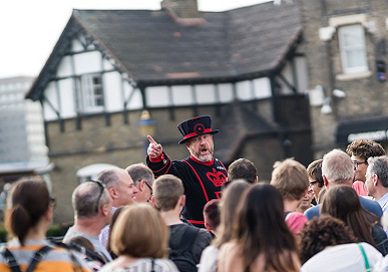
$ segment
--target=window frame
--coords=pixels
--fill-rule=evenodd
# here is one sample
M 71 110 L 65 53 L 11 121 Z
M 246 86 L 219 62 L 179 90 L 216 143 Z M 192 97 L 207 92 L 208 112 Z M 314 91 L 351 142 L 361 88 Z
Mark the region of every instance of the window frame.
M 89 113 L 100 112 L 104 110 L 105 104 L 104 89 L 103 82 L 103 78 L 102 74 L 98 73 L 94 73 L 90 74 L 87 74 L 80 76 L 80 111 L 83 113 Z M 100 80 L 96 84 L 95 79 Z
M 363 26 L 360 24 L 350 24 L 339 27 L 338 32 L 339 47 L 341 60 L 342 69 L 344 74 L 349 74 L 360 73 L 369 71 L 366 47 L 365 31 Z M 356 51 L 359 50 L 363 51 L 362 55 L 364 65 L 362 65 L 351 67 L 349 65 L 349 59 L 346 52 L 352 51 Z M 351 30 L 356 30 L 361 32 L 361 39 L 359 44 L 346 45 L 344 40 L 344 35 Z

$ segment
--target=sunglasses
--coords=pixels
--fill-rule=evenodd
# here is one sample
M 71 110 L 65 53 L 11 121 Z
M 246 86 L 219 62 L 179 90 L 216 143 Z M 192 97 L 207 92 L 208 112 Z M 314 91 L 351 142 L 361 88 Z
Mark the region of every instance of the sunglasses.
M 101 181 L 97 180 L 89 180 L 86 182 L 91 182 L 97 184 L 100 190 L 99 193 L 95 206 L 95 209 L 97 213 L 99 209 L 99 204 L 101 200 L 103 194 L 106 187 Z

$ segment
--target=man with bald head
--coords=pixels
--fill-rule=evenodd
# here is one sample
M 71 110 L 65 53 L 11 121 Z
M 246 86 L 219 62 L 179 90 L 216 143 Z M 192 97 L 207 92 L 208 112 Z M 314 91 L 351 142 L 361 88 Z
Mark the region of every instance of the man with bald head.
M 72 238 L 80 236 L 85 238 L 93 244 L 95 251 L 101 255 L 107 262 L 113 260 L 106 249 L 100 242 L 98 236 L 102 229 L 110 222 L 112 214 L 112 200 L 105 186 L 100 181 L 88 181 L 83 183 L 82 183 L 73 191 L 72 198 L 72 204 L 75 216 L 74 221 L 74 225 L 69 228 L 63 239 L 63 243 L 69 243 Z
M 126 170 L 119 168 L 112 168 L 103 171 L 100 173 L 97 179 L 103 183 L 108 191 L 113 201 L 113 207 L 116 208 L 127 205 L 133 203 L 135 196 L 138 192 L 138 190 L 133 181 L 131 177 Z
M 344 152 L 338 149 L 335 149 L 324 155 L 322 163 L 322 175 L 326 191 L 335 186 L 347 186 L 352 187 L 354 175 L 354 166 L 352 161 L 350 157 Z M 361 206 L 368 211 L 374 214 L 379 218 L 383 215 L 382 210 L 378 202 L 359 196 Z M 320 204 L 309 209 L 305 213 L 306 217 L 310 220 L 314 217 L 319 216 Z
M 117 167 L 105 170 L 100 173 L 97 180 L 104 184 L 112 200 L 112 214 L 117 208 L 128 205 L 133 203 L 138 190 L 133 181 L 131 177 L 126 170 Z M 100 243 L 106 246 L 107 244 L 109 233 L 109 224 L 101 232 L 99 236 Z

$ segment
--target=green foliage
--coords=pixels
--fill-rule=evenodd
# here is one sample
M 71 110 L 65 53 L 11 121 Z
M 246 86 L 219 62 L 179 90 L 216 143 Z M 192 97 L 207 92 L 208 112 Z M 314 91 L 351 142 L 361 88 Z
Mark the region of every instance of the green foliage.
M 52 225 L 48 230 L 46 235 L 48 236 L 46 237 L 62 237 L 66 233 L 67 229 L 68 228 L 60 225 Z M 7 233 L 4 227 L 5 226 L 1 224 L 0 227 L 0 243 L 6 242 L 7 240 Z

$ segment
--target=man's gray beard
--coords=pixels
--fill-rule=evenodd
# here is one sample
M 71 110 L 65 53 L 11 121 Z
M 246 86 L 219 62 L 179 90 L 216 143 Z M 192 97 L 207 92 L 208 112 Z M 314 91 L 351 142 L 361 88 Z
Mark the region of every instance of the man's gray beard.
M 209 154 L 204 156 L 202 155 L 198 155 L 197 157 L 199 161 L 203 162 L 207 162 L 213 160 L 213 152 L 212 152 Z

